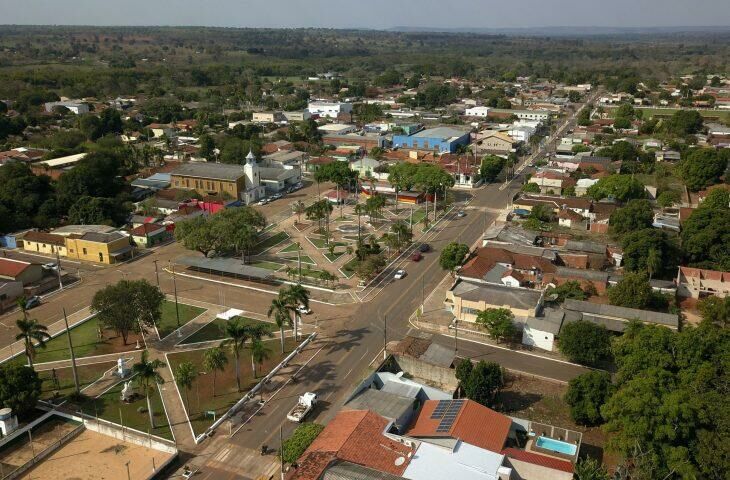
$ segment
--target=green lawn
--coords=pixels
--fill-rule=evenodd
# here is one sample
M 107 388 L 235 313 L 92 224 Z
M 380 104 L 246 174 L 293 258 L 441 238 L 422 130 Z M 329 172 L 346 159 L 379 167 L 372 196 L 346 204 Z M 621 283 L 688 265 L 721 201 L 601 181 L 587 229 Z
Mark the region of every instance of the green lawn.
M 425 210 L 418 210 L 413 213 L 412 219 L 413 225 L 415 225 L 421 222 L 425 218 L 426 214 Z M 404 219 L 407 223 L 411 221 L 411 219 L 410 215 Z
M 93 317 L 83 323 L 71 329 L 71 337 L 76 358 L 122 352 L 134 350 L 137 336 L 130 332 L 127 345 L 123 344 L 122 340 L 115 332 L 108 330 L 103 330 L 103 340 L 98 337 L 99 324 L 96 317 Z M 65 332 L 48 341 L 45 349 L 37 348 L 34 363 L 38 364 L 48 362 L 70 359 L 67 334 Z M 12 360 L 14 363 L 26 364 L 25 356 L 21 355 Z
M 289 239 L 289 235 L 285 232 L 278 232 L 258 243 L 253 249 L 251 253 L 253 255 L 258 255 L 262 253 L 270 248 L 283 242 L 288 239 Z
M 304 264 L 313 265 L 317 265 L 317 264 L 310 256 L 306 255 L 301 255 L 301 263 Z M 295 266 L 298 262 L 298 257 L 296 256 L 285 256 L 287 257 L 283 257 Z
M 339 252 L 335 251 L 333 255 L 328 252 L 323 255 L 331 262 L 334 262 L 343 255 L 345 254 L 344 250 Z
M 355 269 L 357 265 L 358 261 L 357 257 L 353 257 L 353 258 L 344 264 L 340 269 L 341 273 L 348 279 L 352 277 L 355 273 Z
M 157 327 L 160 338 L 164 338 L 178 328 L 177 321 L 177 315 L 175 306 L 175 302 L 165 300 L 162 305 L 162 313 L 160 321 Z M 180 321 L 180 326 L 184 325 L 193 319 L 205 312 L 206 309 L 178 302 Z
M 53 369 L 38 372 L 39 377 L 42 381 L 41 392 L 41 399 L 50 400 L 57 398 L 61 398 L 73 393 L 75 388 L 72 369 L 71 367 Z M 99 379 L 108 370 L 116 367 L 116 361 L 111 361 L 94 364 L 77 366 L 77 372 L 79 379 L 79 387 L 82 389 Z M 55 372 L 56 381 L 52 380 Z
M 216 340 L 221 340 L 227 337 L 224 334 L 227 321 L 219 318 L 216 318 L 196 332 L 183 340 L 180 344 L 191 344 L 201 342 Z M 243 320 L 243 324 L 261 324 L 269 326 L 274 330 L 275 326 L 271 323 L 258 320 L 247 317 L 237 317 Z
M 278 252 L 281 253 L 287 253 L 296 252 L 300 249 L 298 243 L 292 243 L 287 246 Z
M 123 423 L 125 427 L 129 427 L 144 432 L 149 432 L 154 435 L 171 440 L 173 439 L 168 420 L 157 387 L 152 394 L 151 402 L 155 420 L 156 428 L 150 429 L 149 416 L 145 397 L 138 394 L 132 403 L 125 403 L 120 400 L 123 383 L 119 383 L 98 398 L 85 398 L 80 405 L 83 412 L 91 416 L 97 415 L 101 418 L 117 424 Z M 133 381 L 135 392 L 140 391 Z
M 248 348 L 241 349 L 239 362 L 241 379 L 241 392 L 237 389 L 235 373 L 235 358 L 233 352 L 229 347 L 226 351 L 229 363 L 224 371 L 215 373 L 215 390 L 213 386 L 213 373 L 206 373 L 202 366 L 202 360 L 206 349 L 200 349 L 167 354 L 169 366 L 174 372 L 179 364 L 183 362 L 191 362 L 199 369 L 199 373 L 190 390 L 180 392 L 186 407 L 191 424 L 196 435 L 203 433 L 213 422 L 213 416 L 208 414 L 209 411 L 215 411 L 217 419 L 233 405 L 267 373 L 281 361 L 285 355 L 292 351 L 296 344 L 293 338 L 287 338 L 285 342 L 285 354 L 281 355 L 280 340 L 274 339 L 265 341 L 270 357 L 261 366 L 257 366 L 257 378 L 253 377 L 250 352 Z M 267 397 L 272 392 L 265 392 Z
M 308 239 L 313 245 L 319 249 L 323 249 L 328 248 L 328 245 L 324 239 L 320 238 L 308 238 Z M 330 244 L 334 244 L 336 247 L 340 247 L 345 246 L 348 244 L 341 242 L 330 242 Z
M 267 261 L 256 261 L 249 264 L 254 267 L 262 268 L 274 271 L 277 271 L 283 268 L 284 264 Z

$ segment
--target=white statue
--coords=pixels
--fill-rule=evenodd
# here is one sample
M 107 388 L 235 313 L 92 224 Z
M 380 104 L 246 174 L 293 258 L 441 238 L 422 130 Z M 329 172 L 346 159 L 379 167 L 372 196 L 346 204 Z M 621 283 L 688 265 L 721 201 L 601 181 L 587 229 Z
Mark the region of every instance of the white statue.
M 119 358 L 117 362 L 117 373 L 120 378 L 124 378 L 129 374 L 129 370 L 126 366 L 123 359 Z
M 133 394 L 132 387 L 132 382 L 131 380 L 124 383 L 124 386 L 121 392 L 121 400 L 124 402 L 130 402 Z

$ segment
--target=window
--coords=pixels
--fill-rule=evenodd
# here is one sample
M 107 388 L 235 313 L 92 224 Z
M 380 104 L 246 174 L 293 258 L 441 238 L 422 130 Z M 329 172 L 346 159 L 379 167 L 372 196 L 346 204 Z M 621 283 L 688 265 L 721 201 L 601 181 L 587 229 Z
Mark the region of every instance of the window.
M 86 248 L 82 248 L 82 252 L 85 256 L 87 254 L 87 250 Z
M 102 262 L 103 262 L 103 253 L 101 252 L 99 252 L 99 261 Z
M 465 314 L 478 315 L 480 312 L 480 310 L 467 307 L 462 307 L 462 313 Z

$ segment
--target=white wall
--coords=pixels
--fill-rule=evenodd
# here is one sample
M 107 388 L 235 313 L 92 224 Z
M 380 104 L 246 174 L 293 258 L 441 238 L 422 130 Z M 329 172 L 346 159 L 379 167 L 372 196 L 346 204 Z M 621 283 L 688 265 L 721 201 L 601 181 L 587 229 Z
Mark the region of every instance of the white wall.
M 525 324 L 523 330 L 522 342 L 524 345 L 533 346 L 549 351 L 553 351 L 555 338 L 554 334 L 534 329 Z

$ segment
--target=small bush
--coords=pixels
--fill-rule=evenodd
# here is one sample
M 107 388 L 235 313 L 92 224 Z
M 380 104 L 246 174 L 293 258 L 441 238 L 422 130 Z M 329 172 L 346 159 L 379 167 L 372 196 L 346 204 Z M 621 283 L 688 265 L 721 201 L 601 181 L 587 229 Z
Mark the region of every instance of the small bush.
M 312 443 L 324 428 L 324 426 L 316 423 L 303 423 L 297 427 L 292 436 L 287 439 L 283 442 L 283 461 L 291 464 L 297 461 L 297 460 Z

